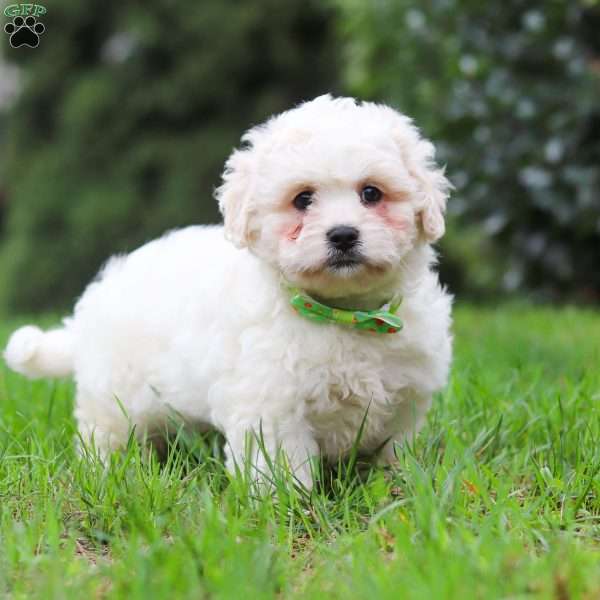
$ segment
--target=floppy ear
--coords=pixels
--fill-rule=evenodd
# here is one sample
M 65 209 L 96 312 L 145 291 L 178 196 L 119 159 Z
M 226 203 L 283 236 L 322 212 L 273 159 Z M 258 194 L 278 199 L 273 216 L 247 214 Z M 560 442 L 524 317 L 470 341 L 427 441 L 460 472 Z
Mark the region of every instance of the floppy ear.
M 226 163 L 221 185 L 216 191 L 215 196 L 218 201 L 220 210 L 224 218 L 225 237 L 239 248 L 247 247 L 250 241 L 250 220 L 252 212 L 252 199 L 255 182 L 253 154 L 252 148 L 240 150 L 235 150 Z
M 438 168 L 434 161 L 435 150 L 431 143 L 421 139 L 418 143 L 418 148 L 409 167 L 410 171 L 417 183 L 420 200 L 420 208 L 419 212 L 421 221 L 422 232 L 427 242 L 432 243 L 440 239 L 445 234 L 445 222 L 444 217 L 447 201 L 452 185 L 445 176 L 443 168 Z
M 433 144 L 421 137 L 419 131 L 408 118 L 396 113 L 396 116 L 402 118 L 402 124 L 394 129 L 394 138 L 400 150 L 409 174 L 415 181 L 417 198 L 417 211 L 420 218 L 422 235 L 427 242 L 432 243 L 444 236 L 445 228 L 444 215 L 447 201 L 452 185 L 445 176 L 444 169 L 437 166 L 434 159 L 435 151 Z

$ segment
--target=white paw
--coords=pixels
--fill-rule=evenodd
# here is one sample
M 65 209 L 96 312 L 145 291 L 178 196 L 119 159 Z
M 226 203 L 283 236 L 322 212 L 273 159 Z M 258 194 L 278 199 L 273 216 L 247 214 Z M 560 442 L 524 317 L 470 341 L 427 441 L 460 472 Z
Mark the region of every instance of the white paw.
M 11 337 L 4 353 L 4 357 L 9 367 L 16 371 L 21 371 L 23 366 L 31 360 L 35 355 L 40 345 L 43 335 L 42 330 L 34 326 L 26 326 L 17 330 Z

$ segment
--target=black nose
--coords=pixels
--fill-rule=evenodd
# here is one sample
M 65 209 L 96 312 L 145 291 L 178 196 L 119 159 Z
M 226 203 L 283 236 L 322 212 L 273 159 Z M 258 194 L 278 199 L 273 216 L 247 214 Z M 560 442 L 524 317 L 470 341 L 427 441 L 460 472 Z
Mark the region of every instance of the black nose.
M 327 232 L 327 238 L 331 246 L 340 251 L 346 251 L 351 249 L 357 244 L 359 237 L 359 231 L 354 227 L 342 225 L 344 226 L 335 226 Z

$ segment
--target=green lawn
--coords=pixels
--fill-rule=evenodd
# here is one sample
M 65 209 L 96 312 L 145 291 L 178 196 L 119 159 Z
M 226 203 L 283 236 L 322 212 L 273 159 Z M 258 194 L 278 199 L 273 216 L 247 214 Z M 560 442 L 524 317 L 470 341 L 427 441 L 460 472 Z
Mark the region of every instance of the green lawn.
M 399 471 L 341 469 L 323 476 L 326 481 L 310 498 L 280 482 L 274 497 L 258 499 L 241 478 L 231 479 L 222 470 L 215 441 L 181 437 L 163 465 L 152 458 L 142 458 L 135 443 L 106 469 L 92 458 L 78 460 L 73 451 L 72 386 L 65 382 L 29 382 L 0 368 L 0 597 L 21 598 L 273 598 L 409 598 L 430 599 L 551 598 L 559 600 L 600 597 L 600 313 L 570 309 L 556 310 L 511 306 L 498 309 L 457 308 L 455 329 L 456 353 L 451 384 L 437 400 L 425 430 L 401 454 Z M 5 322 L 0 333 L 2 344 L 11 328 Z

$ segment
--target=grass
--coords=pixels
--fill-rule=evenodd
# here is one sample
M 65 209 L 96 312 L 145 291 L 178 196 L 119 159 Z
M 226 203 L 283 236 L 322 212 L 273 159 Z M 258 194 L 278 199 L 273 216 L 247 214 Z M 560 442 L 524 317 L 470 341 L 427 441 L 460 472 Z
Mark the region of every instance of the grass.
M 329 473 L 327 482 L 309 498 L 284 480 L 278 481 L 274 497 L 258 498 L 242 477 L 230 478 L 223 470 L 215 439 L 183 436 L 174 443 L 164 464 L 146 457 L 134 443 L 106 469 L 92 457 L 77 459 L 73 450 L 72 385 L 66 382 L 29 382 L 3 369 L 0 373 L 0 596 L 12 598 L 292 598 L 406 598 L 430 599 L 553 598 L 600 598 L 600 313 L 571 309 L 557 310 L 510 306 L 497 309 L 458 308 L 456 315 L 456 355 L 451 383 L 435 404 L 425 430 L 400 453 L 400 468 L 395 471 L 343 468 Z M 3 342 L 11 327 L 4 326 L 0 338 Z

